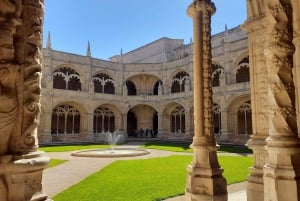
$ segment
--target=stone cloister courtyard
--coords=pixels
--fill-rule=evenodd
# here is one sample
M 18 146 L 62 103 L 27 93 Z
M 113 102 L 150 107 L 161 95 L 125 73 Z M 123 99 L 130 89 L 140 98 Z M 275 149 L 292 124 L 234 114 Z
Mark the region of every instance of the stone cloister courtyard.
M 300 98 L 300 0 L 247 0 L 247 18 L 242 27 L 248 35 L 249 64 L 252 122 L 252 134 L 247 144 L 253 151 L 254 163 L 250 170 L 245 191 L 247 201 L 298 201 L 300 196 L 299 177 L 300 161 L 300 118 L 299 114 Z M 44 0 L 0 0 L 0 7 L 0 155 L 0 201 L 36 201 L 49 200 L 46 189 L 57 184 L 58 178 L 49 174 L 59 168 L 62 175 L 74 168 L 80 168 L 79 161 L 91 159 L 73 159 L 69 164 L 75 163 L 69 170 L 62 165 L 46 170 L 50 158 L 43 152 L 39 151 L 37 130 L 41 111 L 41 107 L 42 47 L 44 4 Z M 192 65 L 193 89 L 193 134 L 192 139 L 193 159 L 187 167 L 187 176 L 185 194 L 182 199 L 189 201 L 223 201 L 231 199 L 229 188 L 218 160 L 216 140 L 214 136 L 213 115 L 212 84 L 211 21 L 211 17 L 216 11 L 214 3 L 210 0 L 193 0 L 187 10 L 187 14 L 193 21 L 193 61 Z M 107 159 L 92 167 L 97 169 L 115 159 Z M 48 174 L 51 176 L 44 181 L 51 182 L 51 178 L 55 180 L 53 185 L 44 184 L 41 179 Z M 78 173 L 85 174 L 85 172 L 78 169 Z M 156 153 L 158 156 L 166 153 Z

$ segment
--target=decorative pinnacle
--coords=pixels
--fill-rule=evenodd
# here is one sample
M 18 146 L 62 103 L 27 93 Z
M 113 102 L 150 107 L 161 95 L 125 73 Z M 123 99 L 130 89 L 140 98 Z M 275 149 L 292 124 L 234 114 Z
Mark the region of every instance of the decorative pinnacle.
M 47 43 L 46 44 L 46 48 L 52 49 L 50 48 L 52 48 L 51 39 L 50 30 L 48 33 Z
M 90 46 L 90 42 L 88 40 L 87 49 L 86 56 L 92 57 L 91 56 L 91 51 Z

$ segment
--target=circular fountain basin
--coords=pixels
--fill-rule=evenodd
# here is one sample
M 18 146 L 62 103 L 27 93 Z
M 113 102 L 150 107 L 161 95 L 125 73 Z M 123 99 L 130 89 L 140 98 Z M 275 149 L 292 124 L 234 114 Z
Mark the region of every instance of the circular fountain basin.
M 112 149 L 104 149 L 86 150 L 74 152 L 71 154 L 72 156 L 83 157 L 97 157 L 102 158 L 121 157 L 128 157 L 145 155 L 150 153 L 150 152 L 144 149 L 130 148 L 116 148 Z

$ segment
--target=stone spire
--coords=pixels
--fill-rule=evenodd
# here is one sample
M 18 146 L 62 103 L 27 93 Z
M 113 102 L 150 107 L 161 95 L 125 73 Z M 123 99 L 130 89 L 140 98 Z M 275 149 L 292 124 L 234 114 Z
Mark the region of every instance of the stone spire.
M 50 30 L 48 33 L 47 43 L 46 44 L 46 48 L 51 49 L 52 48 L 51 37 Z
M 189 16 L 193 18 L 194 41 L 193 48 L 193 65 L 194 87 L 194 134 L 192 146 L 194 151 L 194 155 L 192 163 L 188 167 L 188 176 L 185 193 L 186 195 L 186 201 L 202 200 L 211 201 L 215 200 L 222 201 L 227 201 L 227 186 L 225 178 L 222 176 L 223 170 L 218 163 L 216 142 L 214 137 L 212 113 L 212 104 L 213 106 L 212 97 L 211 68 L 211 17 L 214 13 L 216 9 L 211 0 L 195 0 L 188 8 L 187 12 Z
M 225 24 L 224 38 L 224 41 L 227 42 L 229 37 L 228 38 L 229 34 L 228 31 L 227 24 Z
M 86 56 L 91 57 L 91 51 L 90 46 L 90 42 L 88 41 L 87 47 Z
M 123 51 L 121 47 L 120 53 L 120 57 L 119 62 L 122 63 L 123 61 Z

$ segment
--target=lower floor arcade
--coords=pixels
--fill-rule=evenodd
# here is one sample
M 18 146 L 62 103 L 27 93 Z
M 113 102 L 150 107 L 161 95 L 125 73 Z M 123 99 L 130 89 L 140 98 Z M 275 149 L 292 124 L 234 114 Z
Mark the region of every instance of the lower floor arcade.
M 166 103 L 137 103 L 133 105 L 127 104 L 119 105 L 111 103 L 107 103 L 92 107 L 72 101 L 66 101 L 48 107 L 42 108 L 41 120 L 40 125 L 38 130 L 40 143 L 75 142 L 86 142 L 105 141 L 106 133 L 117 131 L 123 134 L 128 138 L 152 138 L 176 140 L 192 140 L 193 134 L 193 106 L 190 102 L 178 101 L 174 101 Z M 251 113 L 251 104 L 249 95 L 244 95 L 234 98 L 231 102 L 227 104 L 215 102 L 213 107 L 215 135 L 218 141 L 244 144 L 248 140 L 252 130 Z

